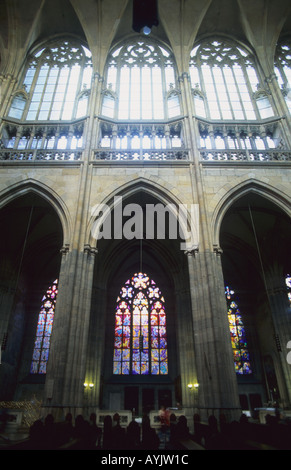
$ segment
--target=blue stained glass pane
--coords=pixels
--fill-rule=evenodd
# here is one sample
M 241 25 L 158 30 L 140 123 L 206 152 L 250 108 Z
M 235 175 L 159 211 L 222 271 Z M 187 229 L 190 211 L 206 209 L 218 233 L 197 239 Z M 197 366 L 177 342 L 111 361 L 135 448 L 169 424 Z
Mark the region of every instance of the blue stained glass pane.
M 167 340 L 164 338 L 160 338 L 160 348 L 162 349 L 166 349 L 167 347 Z
M 35 350 L 36 350 L 40 348 L 41 348 L 41 344 L 42 342 L 41 338 L 37 338 L 35 341 Z
M 40 362 L 39 367 L 39 373 L 42 374 L 46 374 L 46 367 L 47 363 L 45 362 Z
M 122 374 L 128 375 L 129 373 L 129 362 L 122 362 Z
M 163 376 L 164 375 L 168 374 L 168 364 L 165 362 L 164 362 L 160 364 L 160 372 Z
M 34 361 L 38 361 L 40 357 L 41 353 L 41 350 L 39 349 L 34 349 L 33 354 L 33 359 Z
M 159 363 L 156 363 L 152 362 L 152 374 L 154 375 L 158 375 L 159 373 Z
M 113 369 L 113 374 L 117 374 L 117 375 L 121 374 L 121 362 L 114 362 Z
M 50 345 L 50 337 L 44 337 L 43 342 L 43 348 L 44 348 L 48 349 Z
M 41 324 L 37 326 L 37 330 L 36 335 L 38 336 L 42 336 L 44 331 L 44 324 Z
M 135 374 L 140 374 L 140 362 L 136 361 L 137 362 L 133 362 L 132 365 L 132 373 Z
M 114 349 L 114 361 L 121 361 L 122 353 L 123 352 L 119 349 Z

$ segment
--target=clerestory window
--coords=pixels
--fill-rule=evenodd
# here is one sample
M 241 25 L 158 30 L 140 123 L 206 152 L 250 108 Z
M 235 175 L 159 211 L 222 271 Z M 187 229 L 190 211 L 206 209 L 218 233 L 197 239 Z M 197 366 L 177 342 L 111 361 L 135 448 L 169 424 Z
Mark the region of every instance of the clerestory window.
M 92 66 L 91 53 L 86 47 L 68 40 L 62 41 L 59 40 L 38 49 L 30 58 L 21 85 L 21 89 L 25 91 L 27 98 L 19 93 L 13 99 L 8 115 L 13 118 L 21 120 L 36 121 L 67 121 L 83 117 L 87 114 L 87 108 L 89 93 L 91 86 Z
M 217 120 L 250 120 L 263 119 L 274 116 L 268 95 L 268 91 L 261 87 L 254 60 L 251 54 L 244 49 L 224 40 L 217 40 L 209 42 L 204 42 L 194 47 L 191 52 L 189 68 L 196 117 Z
M 171 53 L 163 46 L 144 38 L 138 38 L 137 40 L 126 43 L 112 51 L 107 62 L 101 114 L 105 117 L 120 120 L 162 120 L 174 118 L 181 115 L 179 92 L 174 61 Z
M 275 71 L 279 86 L 281 87 L 284 96 L 289 110 L 291 113 L 291 39 L 284 41 L 277 45 L 276 53 L 275 58 Z

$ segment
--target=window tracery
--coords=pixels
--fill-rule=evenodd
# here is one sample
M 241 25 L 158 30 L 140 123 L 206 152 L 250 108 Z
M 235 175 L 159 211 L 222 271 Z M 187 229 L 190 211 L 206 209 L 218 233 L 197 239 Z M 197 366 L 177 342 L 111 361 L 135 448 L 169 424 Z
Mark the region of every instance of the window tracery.
M 291 113 L 291 39 L 287 39 L 277 45 L 275 59 L 275 71 L 279 86 L 280 86 L 283 94 L 285 98 L 286 103 L 289 110 Z
M 104 92 L 103 103 L 101 112 L 103 116 L 120 120 L 162 120 L 172 118 L 180 115 L 179 93 L 176 78 L 174 61 L 169 51 L 162 46 L 143 38 L 139 38 L 134 42 L 127 43 L 113 50 L 109 57 L 106 75 L 106 88 Z
M 36 51 L 29 59 L 22 86 L 25 90 L 29 98 L 27 105 L 20 108 L 18 102 L 18 113 L 15 112 L 15 99 L 13 102 L 9 112 L 9 117 L 31 121 L 46 121 L 50 120 L 57 121 L 71 120 L 75 118 L 85 116 L 87 112 L 86 102 L 88 101 L 88 94 L 82 94 L 91 87 L 92 66 L 91 55 L 90 51 L 85 47 L 67 40 L 54 42 Z
M 228 41 L 217 40 L 210 42 L 204 42 L 193 48 L 190 58 L 190 76 L 196 116 L 217 120 L 250 120 L 263 119 L 273 116 L 272 108 L 268 96 L 268 91 L 261 87 L 253 57 L 245 50 Z

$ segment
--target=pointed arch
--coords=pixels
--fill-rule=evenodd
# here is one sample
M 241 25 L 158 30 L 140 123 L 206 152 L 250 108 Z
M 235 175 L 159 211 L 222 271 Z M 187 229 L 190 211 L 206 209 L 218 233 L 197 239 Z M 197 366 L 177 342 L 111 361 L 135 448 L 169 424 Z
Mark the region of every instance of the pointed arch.
M 151 196 L 155 200 L 157 204 L 163 206 L 179 224 L 179 229 L 177 232 L 177 238 L 184 240 L 183 245 L 185 249 L 191 249 L 199 247 L 199 208 L 197 204 L 189 204 L 183 203 L 183 194 L 176 196 L 173 193 L 169 196 L 168 188 L 153 183 L 143 178 L 138 178 L 136 181 L 125 184 L 116 192 L 110 194 L 101 203 L 97 204 L 92 207 L 89 221 L 87 229 L 87 239 L 90 246 L 98 245 L 98 236 L 101 226 L 114 210 L 117 204 L 121 204 L 125 201 L 141 193 Z
M 225 194 L 216 207 L 213 213 L 212 225 L 213 229 L 213 246 L 219 246 L 219 242 L 220 230 L 223 219 L 228 209 L 232 206 L 234 202 L 241 198 L 241 197 L 251 193 L 259 195 L 272 203 L 290 217 L 291 217 L 291 200 L 281 192 L 278 191 L 270 186 L 267 186 L 257 181 L 250 179 L 238 185 L 233 188 Z
M 64 202 L 57 193 L 47 186 L 33 179 L 27 179 L 27 180 L 11 185 L 8 190 L 4 190 L 0 192 L 0 209 L 17 198 L 26 195 L 31 194 L 36 196 L 42 198 L 53 207 L 59 218 L 62 227 L 63 235 L 63 244 L 69 244 L 71 229 L 71 223 L 69 211 Z

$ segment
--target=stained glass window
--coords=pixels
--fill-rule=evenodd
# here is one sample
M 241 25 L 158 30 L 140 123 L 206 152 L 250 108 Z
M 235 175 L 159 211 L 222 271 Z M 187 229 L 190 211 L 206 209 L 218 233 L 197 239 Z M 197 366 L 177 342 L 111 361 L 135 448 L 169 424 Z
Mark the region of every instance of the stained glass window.
M 158 286 L 144 273 L 137 273 L 128 280 L 121 289 L 120 293 L 117 299 L 115 318 L 114 354 L 113 361 L 113 373 L 117 375 L 163 375 L 168 374 L 168 362 L 167 343 L 166 324 L 165 301 Z
M 237 374 L 244 375 L 251 374 L 252 372 L 250 364 L 250 359 L 246 337 L 245 330 L 242 318 L 238 305 L 237 300 L 235 297 L 235 293 L 230 287 L 226 286 L 225 291 L 228 309 L 228 317 L 231 339 L 232 348 L 234 359 L 235 370 Z
M 56 301 L 58 290 L 58 280 L 55 280 L 46 292 L 42 299 L 41 308 L 39 314 L 34 347 L 30 373 L 34 374 L 45 374 L 49 355 L 50 339 L 52 331 Z
M 291 307 L 291 276 L 289 274 L 285 277 L 285 281 L 287 288 L 287 293 L 290 305 Z

